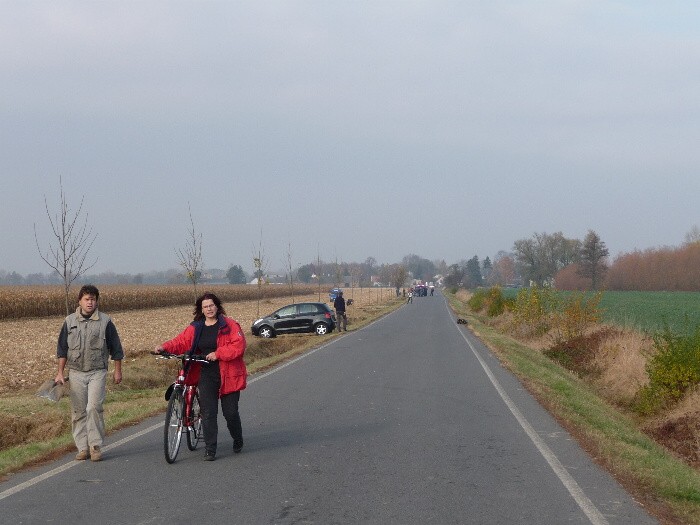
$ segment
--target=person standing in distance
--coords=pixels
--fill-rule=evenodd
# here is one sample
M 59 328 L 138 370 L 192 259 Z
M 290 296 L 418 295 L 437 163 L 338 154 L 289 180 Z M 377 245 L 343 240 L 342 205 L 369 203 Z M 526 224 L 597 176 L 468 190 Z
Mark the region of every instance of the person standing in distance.
M 242 426 L 239 410 L 240 391 L 246 388 L 247 372 L 243 358 L 246 347 L 246 341 L 239 323 L 227 316 L 220 300 L 214 293 L 206 292 L 196 300 L 194 311 L 194 320 L 187 328 L 174 338 L 155 348 L 156 353 L 164 351 L 180 355 L 188 352 L 193 355 L 203 355 L 210 362 L 206 364 L 193 363 L 187 384 L 198 384 L 200 399 L 205 447 L 205 461 L 214 461 L 217 452 L 218 430 L 218 407 L 220 398 L 222 411 L 230 434 L 233 439 L 233 453 L 240 453 L 243 447 Z
M 115 326 L 110 317 L 98 310 L 99 291 L 94 285 L 86 285 L 80 288 L 78 296 L 78 306 L 75 312 L 66 317 L 58 339 L 57 351 L 58 367 L 55 383 L 65 384 L 64 372 L 67 365 L 69 370 L 73 438 L 78 450 L 75 460 L 85 460 L 89 457 L 93 461 L 100 461 L 102 457 L 101 448 L 103 444 L 105 433 L 103 406 L 106 394 L 106 383 L 109 357 L 114 361 L 113 383 L 118 384 L 122 381 L 122 361 L 124 354 L 119 336 Z
M 336 317 L 338 329 L 339 333 L 344 330 L 347 331 L 346 303 L 342 292 L 343 291 L 339 291 L 334 301 L 334 308 L 336 312 Z

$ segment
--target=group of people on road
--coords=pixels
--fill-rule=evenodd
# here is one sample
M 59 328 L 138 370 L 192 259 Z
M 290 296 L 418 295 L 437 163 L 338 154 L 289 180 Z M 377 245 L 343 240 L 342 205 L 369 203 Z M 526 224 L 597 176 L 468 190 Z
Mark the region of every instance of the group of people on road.
M 94 285 L 85 285 L 79 290 L 77 310 L 66 317 L 58 338 L 57 351 L 58 370 L 54 381 L 59 385 L 69 381 L 72 432 L 77 451 L 76 460 L 101 461 L 105 432 L 103 406 L 106 395 L 106 386 L 110 357 L 114 364 L 113 382 L 118 385 L 122 380 L 122 363 L 124 353 L 118 332 L 110 317 L 98 309 L 99 291 Z M 205 461 L 215 460 L 217 448 L 218 425 L 217 421 L 219 401 L 233 442 L 233 453 L 241 452 L 243 445 L 242 426 L 238 408 L 241 390 L 246 388 L 247 372 L 243 359 L 246 347 L 246 341 L 239 323 L 227 316 L 220 300 L 215 294 L 206 292 L 196 300 L 193 321 L 180 334 L 156 347 L 155 353 L 166 352 L 181 355 L 187 352 L 204 356 L 208 363 L 203 365 L 195 364 L 189 373 L 199 387 L 205 449 Z M 65 377 L 66 367 L 69 371 L 69 378 Z
M 427 287 L 419 287 L 417 290 L 411 287 L 406 295 L 404 288 L 404 293 L 407 297 L 407 304 L 413 302 L 414 295 L 423 296 L 427 295 Z M 430 296 L 434 296 L 434 286 L 430 284 L 429 288 L 430 292 Z
M 118 332 L 111 318 L 99 310 L 99 290 L 94 285 L 84 285 L 79 291 L 77 309 L 65 318 L 58 338 L 57 351 L 58 367 L 54 383 L 64 385 L 68 380 L 70 396 L 72 433 L 77 450 L 76 460 L 101 461 L 105 433 L 103 407 L 106 395 L 106 386 L 110 358 L 114 363 L 113 380 L 115 384 L 121 383 L 124 352 Z M 175 337 L 155 347 L 154 353 L 161 353 L 201 355 L 207 360 L 206 364 L 194 363 L 189 370 L 188 384 L 197 384 L 199 389 L 205 450 L 204 460 L 215 460 L 218 441 L 218 413 L 219 403 L 233 442 L 233 453 L 240 453 L 243 447 L 242 425 L 239 410 L 240 392 L 246 388 L 247 372 L 243 358 L 246 348 L 246 341 L 239 323 L 227 316 L 220 299 L 213 293 L 207 292 L 196 299 L 193 315 L 193 321 Z M 333 302 L 338 332 L 347 331 L 346 302 L 340 290 Z

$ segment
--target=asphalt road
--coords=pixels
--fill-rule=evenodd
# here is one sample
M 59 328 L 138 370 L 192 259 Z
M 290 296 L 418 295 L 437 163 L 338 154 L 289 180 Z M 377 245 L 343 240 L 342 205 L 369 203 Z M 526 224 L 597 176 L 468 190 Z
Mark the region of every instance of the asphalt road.
M 109 436 L 102 463 L 75 462 L 72 454 L 52 464 L 17 475 L 0 484 L 0 524 L 160 524 L 227 523 L 264 524 L 402 523 L 556 524 L 565 523 L 656 524 L 611 477 L 595 464 L 463 325 L 456 324 L 442 296 L 420 297 L 367 327 L 328 341 L 317 349 L 262 375 L 254 376 L 240 398 L 245 442 L 243 453 L 234 455 L 222 420 L 220 426 L 219 451 L 216 462 L 203 462 L 203 449 L 191 453 L 184 444 L 174 465 L 165 464 L 162 449 L 162 417 Z

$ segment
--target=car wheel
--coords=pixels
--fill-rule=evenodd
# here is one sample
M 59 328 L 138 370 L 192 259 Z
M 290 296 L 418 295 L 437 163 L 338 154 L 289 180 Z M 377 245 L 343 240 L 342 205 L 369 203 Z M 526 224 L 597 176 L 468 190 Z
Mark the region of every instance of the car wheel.
M 314 328 L 317 335 L 324 335 L 328 333 L 329 332 L 329 328 L 327 324 L 320 322 L 322 323 L 317 323 Z
M 275 335 L 274 331 L 271 327 L 267 326 L 261 326 L 259 330 L 259 336 L 265 338 L 271 338 L 275 337 Z

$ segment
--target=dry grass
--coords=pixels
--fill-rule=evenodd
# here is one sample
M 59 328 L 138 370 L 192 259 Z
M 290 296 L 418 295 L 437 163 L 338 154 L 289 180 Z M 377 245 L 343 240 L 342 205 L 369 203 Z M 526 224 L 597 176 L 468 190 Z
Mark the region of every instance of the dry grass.
M 601 373 L 595 382 L 600 391 L 606 392 L 609 399 L 613 399 L 622 404 L 630 403 L 641 387 L 648 383 L 648 376 L 645 370 L 647 360 L 645 356 L 652 350 L 653 345 L 650 338 L 640 333 L 627 329 L 621 330 L 617 329 L 610 332 L 609 336 L 603 339 L 599 348 L 595 353 L 594 363 Z
M 0 377 L 0 395 L 16 391 L 36 389 L 41 382 L 56 375 L 56 347 L 58 334 L 63 322 L 64 316 L 47 317 L 0 321 L 0 368 L 4 372 Z M 177 335 L 192 319 L 193 305 L 140 310 L 120 311 L 105 310 L 113 319 L 120 335 L 125 352 L 124 370 L 125 380 L 128 381 L 129 367 L 135 358 L 146 355 L 160 343 Z M 228 315 L 240 322 L 252 351 L 258 343 L 250 332 L 250 326 L 255 319 L 272 311 L 291 302 L 291 297 L 264 298 L 258 307 L 258 300 L 224 301 L 224 306 Z M 346 299 L 354 298 L 354 304 L 347 308 L 350 323 L 357 322 L 371 314 L 372 309 L 393 299 L 393 293 L 389 289 L 346 289 Z M 318 293 L 294 297 L 295 302 L 318 301 Z M 328 295 L 324 291 L 321 295 L 321 302 L 328 302 Z M 284 346 L 284 337 L 270 345 Z

